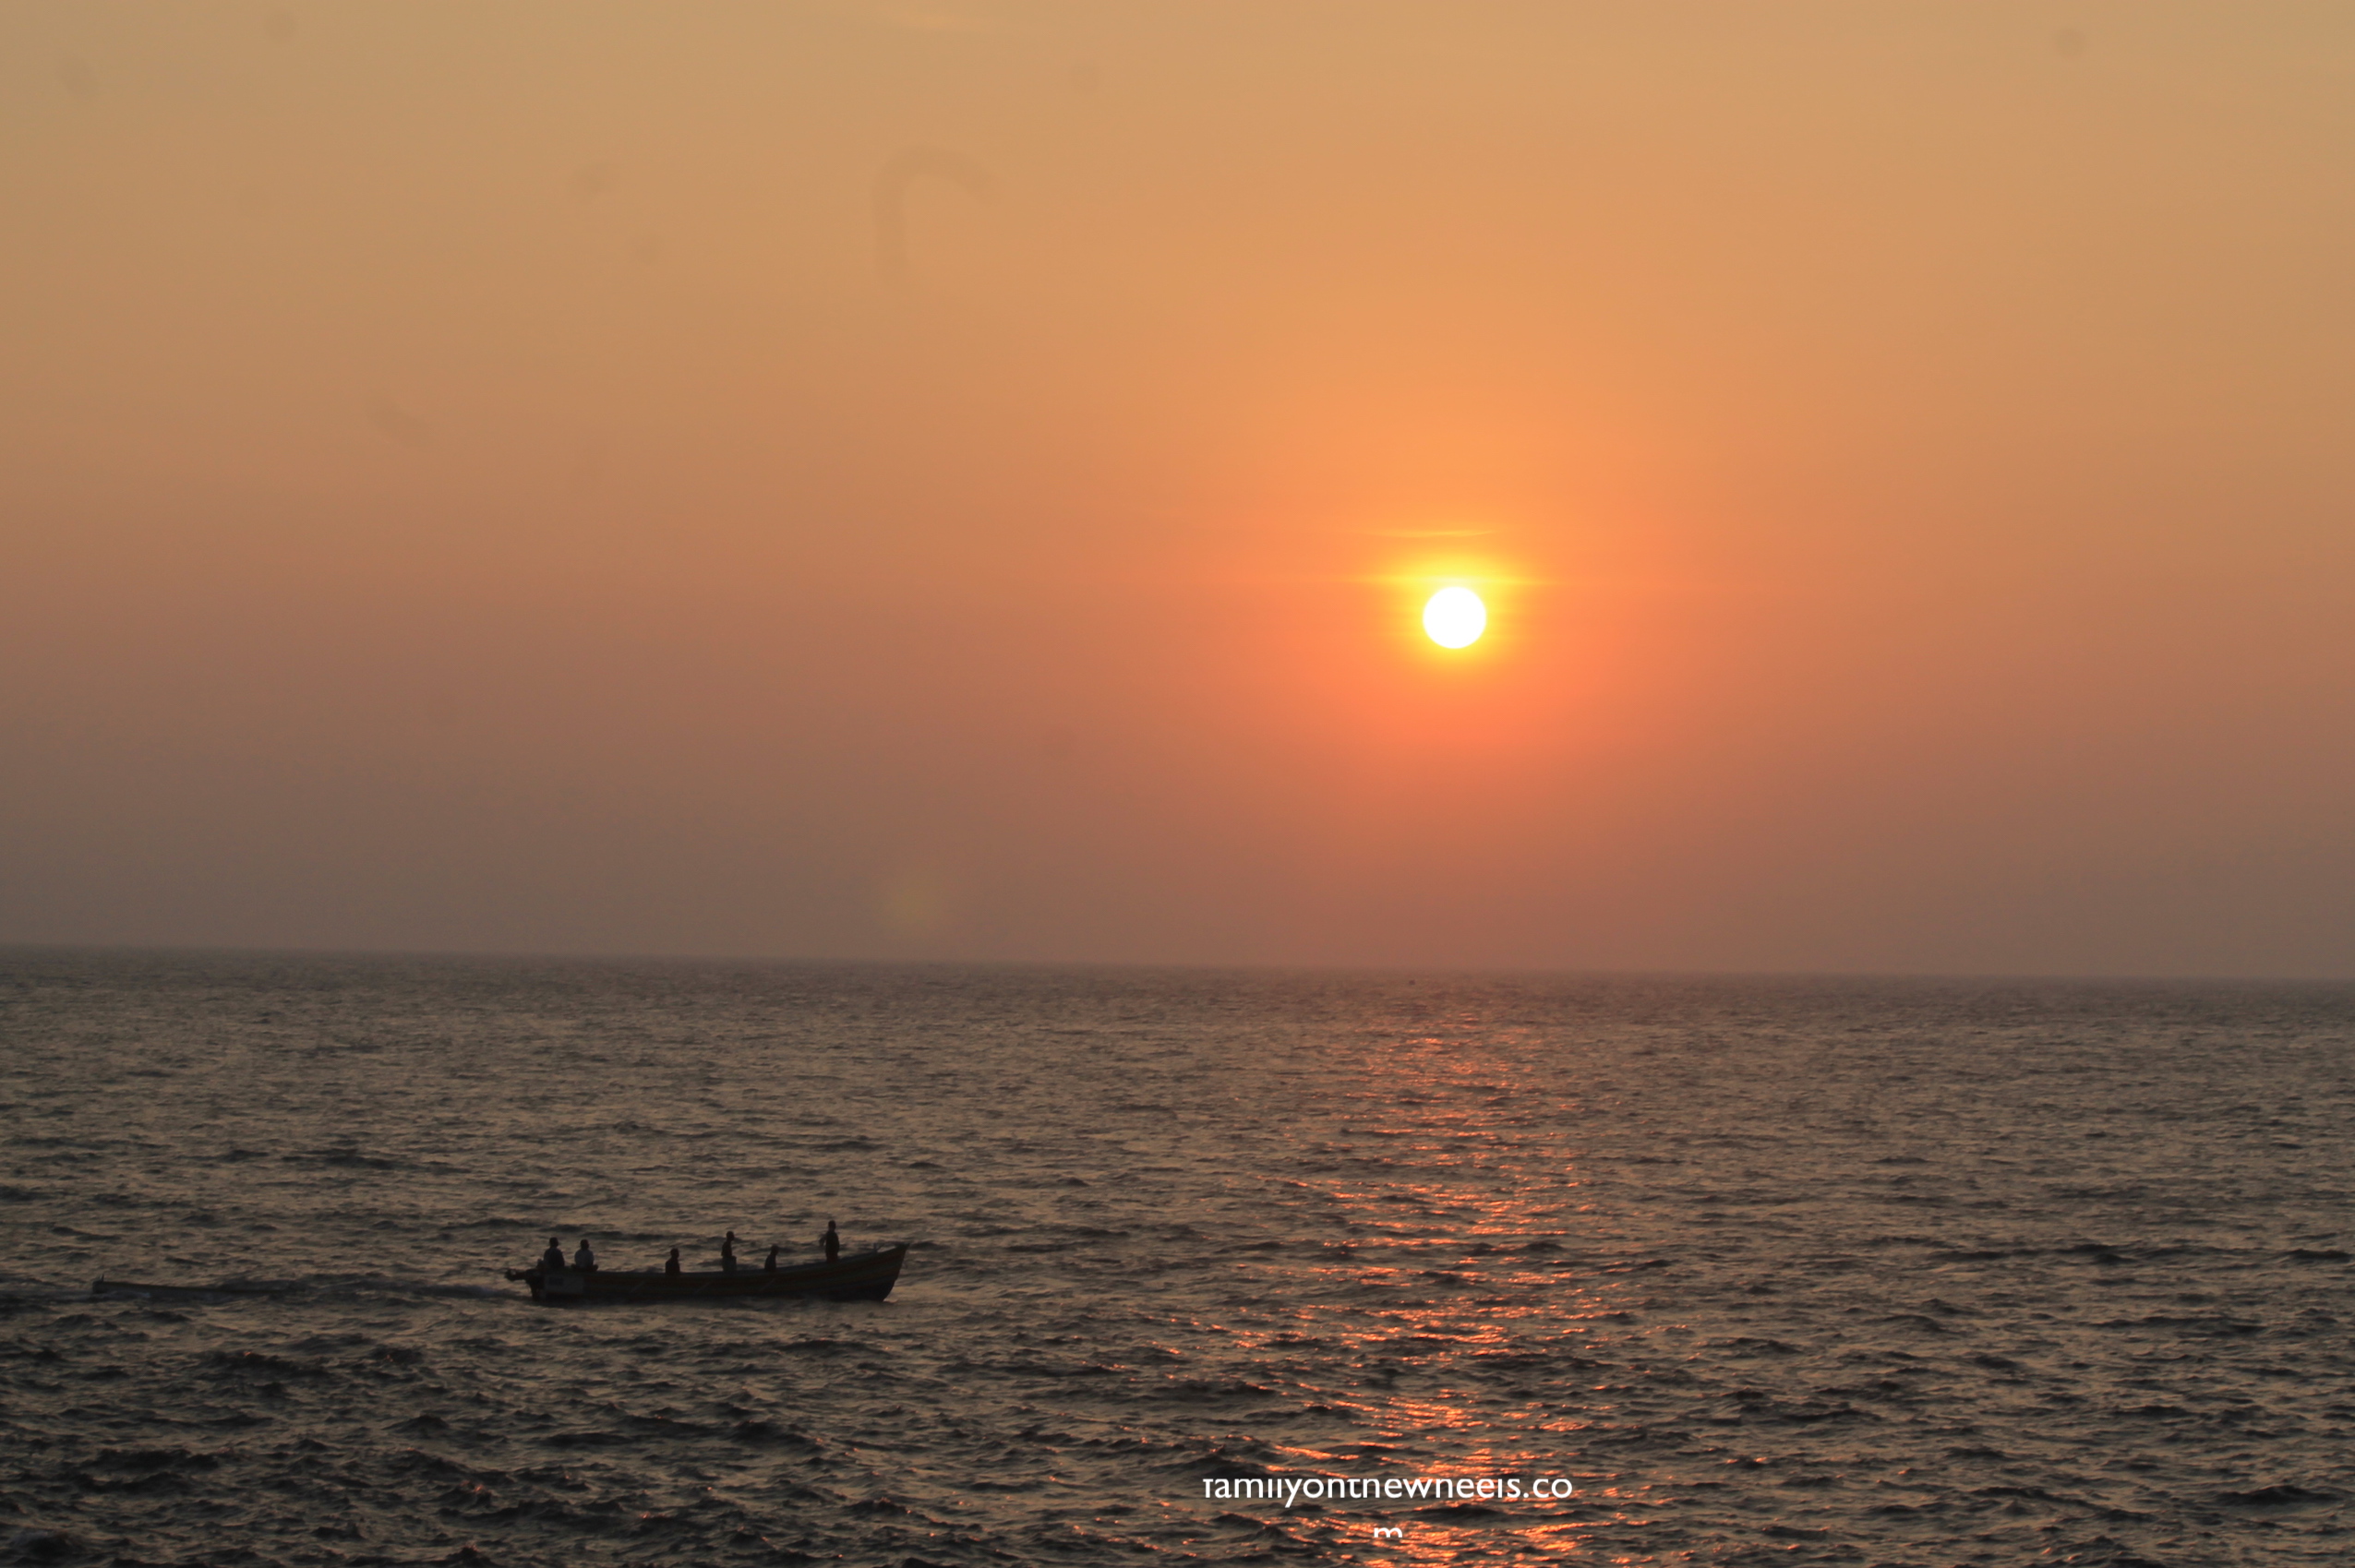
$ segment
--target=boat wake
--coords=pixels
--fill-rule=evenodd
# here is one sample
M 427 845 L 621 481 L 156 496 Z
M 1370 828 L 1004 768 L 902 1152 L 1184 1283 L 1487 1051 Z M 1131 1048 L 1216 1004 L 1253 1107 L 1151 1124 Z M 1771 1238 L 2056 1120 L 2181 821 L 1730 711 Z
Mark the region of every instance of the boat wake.
M 408 1280 L 372 1275 L 319 1277 L 304 1280 L 235 1280 L 217 1282 L 145 1282 L 97 1280 L 87 1292 L 93 1299 L 138 1297 L 180 1301 L 231 1300 L 298 1297 L 311 1299 L 384 1295 L 415 1298 L 487 1299 L 518 1294 L 496 1286 Z M 48 1293 L 45 1299 L 66 1299 L 81 1295 L 79 1291 L 59 1290 Z

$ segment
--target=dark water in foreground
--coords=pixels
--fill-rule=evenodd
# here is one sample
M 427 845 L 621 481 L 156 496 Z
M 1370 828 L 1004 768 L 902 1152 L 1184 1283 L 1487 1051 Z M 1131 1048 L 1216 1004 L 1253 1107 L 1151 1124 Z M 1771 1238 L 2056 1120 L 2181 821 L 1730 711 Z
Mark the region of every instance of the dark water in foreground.
M 1520 978 L 25 954 L 0 957 L 0 1561 L 170 1563 L 1105 1563 L 1148 1561 L 2334 1564 L 2355 1561 L 2349 1150 L 2355 989 Z M 542 1310 L 498 1272 L 586 1230 L 610 1267 L 712 1255 L 720 1230 L 808 1246 L 830 1213 L 851 1240 L 917 1243 L 890 1302 Z M 1204 1502 L 1205 1477 L 1569 1476 L 1573 1501 L 1304 1507 Z M 298 1295 L 210 1302 L 88 1299 L 96 1277 L 300 1281 Z

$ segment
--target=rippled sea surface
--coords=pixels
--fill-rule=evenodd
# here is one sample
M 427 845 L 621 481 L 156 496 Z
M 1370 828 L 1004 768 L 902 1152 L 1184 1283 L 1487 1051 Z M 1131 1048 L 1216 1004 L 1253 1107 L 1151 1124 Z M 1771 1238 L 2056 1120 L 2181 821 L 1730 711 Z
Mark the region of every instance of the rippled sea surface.
M 41 953 L 0 954 L 0 1560 L 137 1563 L 1008 1563 L 1524 1561 L 2193 1565 L 2355 1562 L 2349 1170 L 2355 991 L 2343 987 L 1526 977 Z M 500 1271 L 589 1234 L 608 1267 L 712 1260 L 724 1229 L 806 1256 L 829 1215 L 851 1243 L 915 1243 L 889 1302 L 537 1308 Z M 1205 1500 L 1205 1481 L 1332 1476 L 1570 1478 L 1568 1502 L 1260 1503 Z M 98 1277 L 300 1287 L 266 1298 L 91 1299 Z

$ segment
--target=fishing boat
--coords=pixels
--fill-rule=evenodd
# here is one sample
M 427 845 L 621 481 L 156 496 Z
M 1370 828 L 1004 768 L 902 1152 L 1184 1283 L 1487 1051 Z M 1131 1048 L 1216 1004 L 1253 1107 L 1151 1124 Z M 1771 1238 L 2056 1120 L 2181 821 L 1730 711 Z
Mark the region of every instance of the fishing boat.
M 712 1299 L 812 1297 L 835 1300 L 883 1300 L 892 1292 L 908 1248 L 902 1244 L 825 1262 L 771 1269 L 741 1266 L 732 1271 L 630 1271 L 531 1268 L 506 1270 L 507 1279 L 526 1283 L 535 1301 L 553 1304 L 603 1301 L 647 1302 Z

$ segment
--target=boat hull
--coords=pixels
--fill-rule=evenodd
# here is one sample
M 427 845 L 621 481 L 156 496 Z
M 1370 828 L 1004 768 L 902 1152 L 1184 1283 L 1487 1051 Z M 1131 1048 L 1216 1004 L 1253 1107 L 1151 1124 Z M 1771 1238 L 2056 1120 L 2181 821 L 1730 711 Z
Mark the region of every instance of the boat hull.
M 548 1304 L 615 1302 L 652 1302 L 724 1299 L 814 1298 L 835 1300 L 883 1300 L 895 1286 L 908 1247 L 904 1244 L 831 1262 L 767 1270 L 756 1267 L 732 1271 L 589 1271 L 531 1269 L 507 1271 L 507 1278 L 526 1283 L 535 1300 Z

